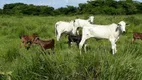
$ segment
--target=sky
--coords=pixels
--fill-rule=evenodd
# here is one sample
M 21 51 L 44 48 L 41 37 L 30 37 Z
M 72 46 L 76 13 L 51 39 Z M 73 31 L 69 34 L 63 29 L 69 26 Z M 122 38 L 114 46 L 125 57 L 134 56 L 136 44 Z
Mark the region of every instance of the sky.
M 15 3 L 19 2 L 27 4 L 41 5 L 46 5 L 56 8 L 54 9 L 61 7 L 66 7 L 66 5 L 78 6 L 79 3 L 85 3 L 88 1 L 86 0 L 0 0 L 0 8 L 3 8 L 4 4 Z
M 0 0 L 0 8 L 3 8 L 4 4 L 15 3 L 19 2 L 27 4 L 41 5 L 47 5 L 55 8 L 56 9 L 62 7 L 66 7 L 66 5 L 77 6 L 78 6 L 79 3 L 87 3 L 88 0 Z M 142 0 L 134 0 L 137 1 L 141 1 L 142 3 Z

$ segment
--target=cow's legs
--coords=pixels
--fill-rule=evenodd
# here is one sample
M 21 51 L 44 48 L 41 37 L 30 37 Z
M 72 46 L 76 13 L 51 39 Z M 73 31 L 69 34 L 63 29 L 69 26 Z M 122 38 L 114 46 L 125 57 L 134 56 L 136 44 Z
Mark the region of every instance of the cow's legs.
M 46 54 L 46 52 L 43 46 L 40 45 L 41 47 L 42 52 L 45 54 Z
M 59 41 L 61 34 L 62 33 L 58 33 L 57 37 L 57 41 Z
M 79 41 L 76 42 L 78 49 L 79 47 Z
M 68 39 L 68 47 L 71 48 L 71 40 Z
M 28 45 L 27 47 L 28 43 L 29 42 L 24 42 L 24 46 L 28 51 L 29 47 Z
M 29 50 L 30 46 L 31 48 L 32 42 L 30 41 L 26 44 L 28 44 L 27 50 Z
M 20 48 L 22 48 L 23 44 L 21 41 Z
M 25 48 L 27 47 L 27 42 L 25 42 L 23 43 Z
M 115 39 L 110 39 L 112 50 L 112 51 L 113 56 L 116 52 L 116 48 Z
M 55 52 L 54 48 L 51 48 L 51 49 L 53 53 L 54 55 L 55 53 Z
M 82 49 L 83 45 L 85 42 L 85 40 L 83 38 L 79 44 L 80 54 L 82 53 Z
M 84 48 L 85 54 L 87 51 L 86 49 L 87 45 L 87 44 L 84 44 Z
M 116 46 L 116 42 L 115 44 L 115 48 L 114 49 L 116 54 L 117 51 Z
M 77 35 L 79 35 L 79 30 L 77 30 Z
M 119 38 L 118 36 L 115 40 L 116 43 Z
M 83 37 L 82 35 L 82 39 L 80 43 L 79 43 L 80 55 L 81 53 L 81 52 L 83 45 L 88 38 L 83 38 Z M 86 47 L 84 49 L 86 53 L 86 48 L 85 50 Z

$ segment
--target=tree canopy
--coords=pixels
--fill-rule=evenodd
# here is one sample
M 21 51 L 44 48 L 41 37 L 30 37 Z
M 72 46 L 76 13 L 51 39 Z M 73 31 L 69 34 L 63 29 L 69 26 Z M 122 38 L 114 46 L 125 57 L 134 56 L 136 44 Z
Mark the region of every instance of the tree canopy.
M 137 14 L 141 14 L 142 12 L 142 3 L 140 2 L 135 1 L 131 0 L 122 0 L 118 1 L 112 0 L 90 0 L 92 1 L 87 1 L 87 3 L 81 3 L 77 6 L 79 7 L 69 6 L 63 7 L 56 9 L 52 8 L 54 7 L 46 6 L 41 6 L 41 5 L 39 6 L 31 4 L 17 3 L 5 4 L 3 8 L 4 9 L 0 9 L 0 14 L 15 15 L 41 15 L 45 16 L 62 15 L 68 15 L 85 14 L 92 14 L 94 15 L 99 14 L 116 15 L 126 15 Z

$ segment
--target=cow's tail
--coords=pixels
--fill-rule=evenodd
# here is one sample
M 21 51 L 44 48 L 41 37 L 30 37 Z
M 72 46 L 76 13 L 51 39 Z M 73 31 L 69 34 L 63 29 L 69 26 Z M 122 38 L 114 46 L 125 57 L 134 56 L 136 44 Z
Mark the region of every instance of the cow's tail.
M 58 34 L 57 29 L 58 23 L 56 23 L 55 26 L 55 38 Z
M 53 47 L 55 46 L 55 41 L 56 40 L 52 39 Z
M 54 38 L 53 40 L 52 38 L 53 44 L 55 42 Z
M 54 55 L 55 53 L 55 41 L 56 40 L 52 39 L 52 45 L 51 49 L 53 52 Z

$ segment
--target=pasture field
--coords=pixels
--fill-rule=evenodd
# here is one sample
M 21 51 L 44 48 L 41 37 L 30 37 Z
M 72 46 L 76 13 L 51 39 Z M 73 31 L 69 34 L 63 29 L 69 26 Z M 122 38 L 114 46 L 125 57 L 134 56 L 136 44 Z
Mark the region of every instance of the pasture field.
M 93 38 L 92 38 L 87 41 L 88 45 L 87 49 L 88 49 L 87 53 L 83 53 L 82 55 L 79 54 L 79 50 L 74 43 L 70 50 L 68 47 L 67 40 L 67 36 L 63 35 L 58 43 L 56 40 L 55 49 L 56 54 L 43 54 L 39 46 L 35 45 L 33 45 L 28 51 L 24 48 L 20 48 L 20 44 L 21 42 L 19 36 L 23 34 L 27 34 L 38 33 L 42 40 L 43 39 L 49 39 L 53 38 L 56 39 L 55 35 L 54 24 L 58 21 L 62 20 L 63 21 L 68 21 L 73 20 L 77 17 L 83 18 L 86 19 L 89 15 L 66 16 L 50 16 L 46 17 L 42 16 L 10 16 L 2 15 L 0 16 L 0 80 L 7 80 L 9 76 L 12 80 L 95 80 L 93 79 L 100 80 L 142 80 L 142 41 L 140 40 L 136 40 L 132 45 L 132 32 L 142 32 L 142 15 L 124 15 L 118 16 L 98 15 L 94 15 L 95 19 L 94 18 L 94 23 L 99 24 L 106 24 L 117 23 L 122 20 L 126 21 L 126 22 L 131 25 L 126 27 L 126 33 L 120 36 L 120 38 L 117 42 L 117 48 L 118 52 L 114 55 L 111 54 L 111 46 L 109 41 L 107 40 L 97 40 Z M 47 52 L 51 52 L 51 50 L 47 50 Z M 3 76 L 1 73 L 5 73 Z M 12 73 L 10 74 L 8 76 L 8 73 Z

